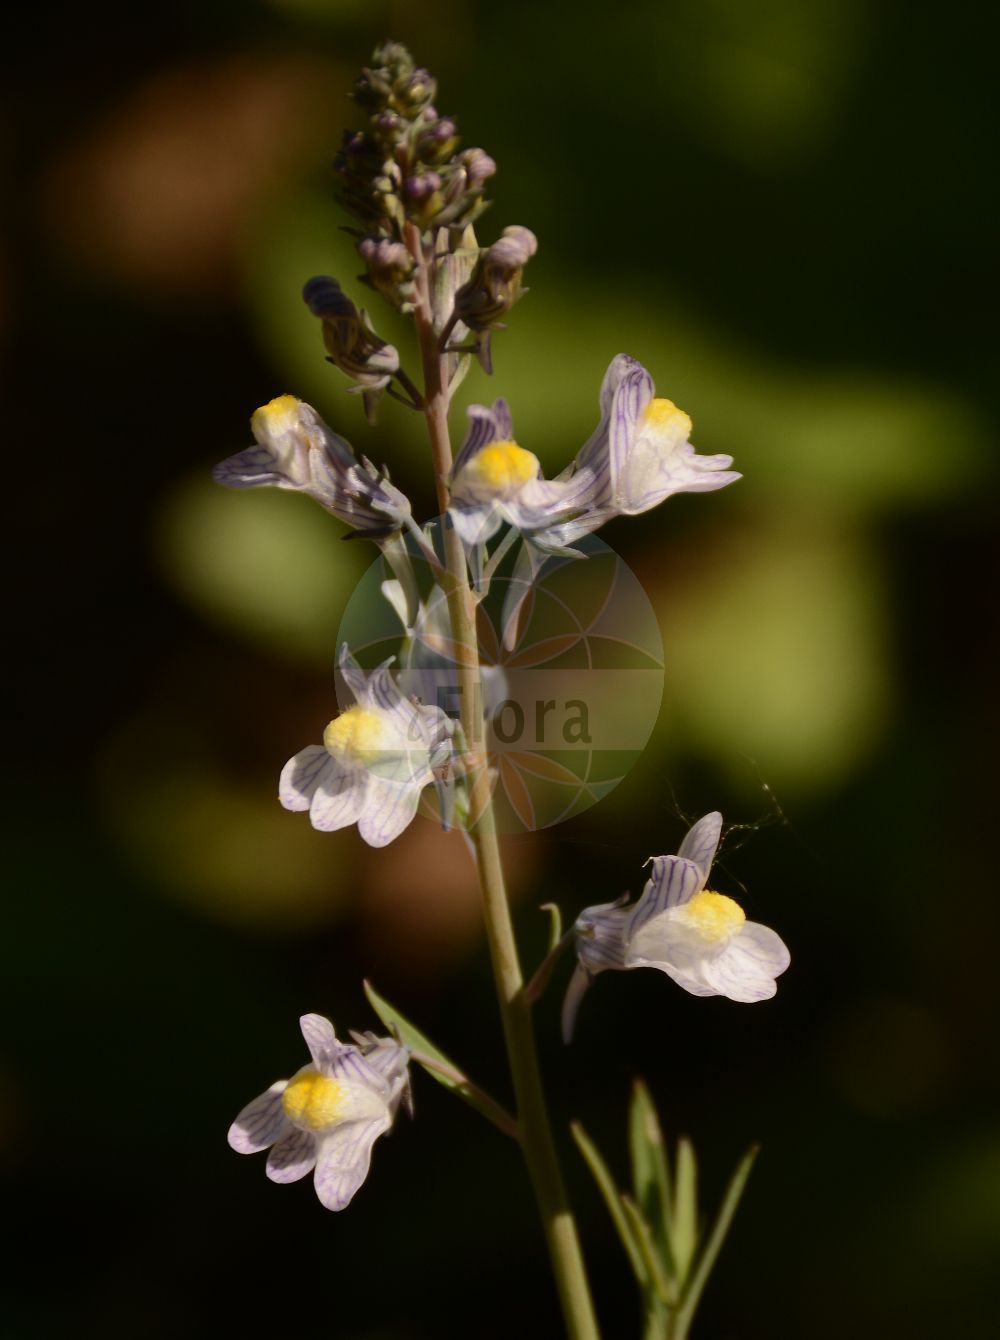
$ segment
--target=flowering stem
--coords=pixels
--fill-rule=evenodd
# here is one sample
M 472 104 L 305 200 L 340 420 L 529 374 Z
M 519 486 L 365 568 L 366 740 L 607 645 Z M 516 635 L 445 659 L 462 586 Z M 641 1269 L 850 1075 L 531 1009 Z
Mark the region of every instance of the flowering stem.
M 562 1182 L 541 1081 L 531 1017 L 512 926 L 492 802 L 492 791 L 484 747 L 484 729 L 475 610 L 461 537 L 446 522 L 452 456 L 448 425 L 448 359 L 436 330 L 432 302 L 432 258 L 415 225 L 407 224 L 406 241 L 417 267 L 417 300 L 414 317 L 424 369 L 424 409 L 429 431 L 443 531 L 447 572 L 445 587 L 458 663 L 462 725 L 468 749 L 465 762 L 470 785 L 469 833 L 475 852 L 490 952 L 516 1102 L 519 1137 L 541 1215 L 569 1340 L 598 1340 L 598 1332 L 576 1228 Z

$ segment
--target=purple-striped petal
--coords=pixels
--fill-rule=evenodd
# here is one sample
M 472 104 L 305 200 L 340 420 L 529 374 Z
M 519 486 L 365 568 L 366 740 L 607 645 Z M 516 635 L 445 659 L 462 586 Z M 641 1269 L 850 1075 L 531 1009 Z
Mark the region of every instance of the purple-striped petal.
M 269 1179 L 280 1184 L 292 1183 L 305 1177 L 316 1165 L 317 1145 L 316 1137 L 309 1132 L 291 1128 L 272 1148 L 267 1160 L 266 1173 Z
M 608 455 L 612 492 L 617 497 L 619 485 L 624 476 L 641 417 L 654 395 L 654 386 L 651 376 L 641 365 L 637 364 L 626 372 L 617 386 L 613 397 L 609 427 Z
M 457 478 L 459 472 L 475 455 L 493 442 L 513 440 L 512 418 L 506 401 L 500 397 L 491 407 L 473 405 L 468 407 L 469 428 L 465 439 L 455 457 L 452 470 L 452 479 Z
M 407 781 L 399 782 L 369 774 L 369 780 L 363 806 L 358 818 L 359 834 L 372 847 L 383 847 L 400 835 L 416 816 L 422 785 Z M 430 782 L 433 778 L 428 774 L 425 781 Z
M 374 1142 L 389 1126 L 390 1120 L 387 1112 L 384 1117 L 372 1120 L 347 1122 L 324 1135 L 320 1141 L 314 1181 L 316 1192 L 322 1204 L 330 1210 L 339 1211 L 347 1206 L 367 1176 Z
M 692 826 L 682 842 L 677 855 L 694 862 L 703 871 L 704 883 L 707 881 L 718 846 L 723 822 L 721 813 L 716 811 L 705 815 Z
M 291 811 L 303 811 L 309 808 L 317 788 L 329 773 L 336 774 L 340 768 L 323 746 L 311 745 L 300 751 L 285 764 L 279 779 L 279 799 L 283 807 Z
M 336 1037 L 332 1023 L 325 1017 L 310 1013 L 302 1016 L 299 1021 L 302 1034 L 316 1068 L 325 1074 L 341 1046 Z
M 694 861 L 673 855 L 666 855 L 653 859 L 651 876 L 633 912 L 628 934 L 633 936 L 647 921 L 670 908 L 681 906 L 686 903 L 703 888 L 707 875 Z
M 705 981 L 717 993 L 735 1001 L 749 1003 L 773 997 L 777 989 L 775 978 L 789 966 L 790 956 L 786 946 L 774 930 L 757 923 L 745 922 L 720 952 L 705 962 L 701 973 Z
M 262 1151 L 276 1142 L 289 1127 L 282 1106 L 282 1097 L 288 1081 L 280 1080 L 242 1109 L 228 1131 L 228 1144 L 237 1152 L 247 1154 Z
M 365 773 L 361 770 L 346 768 L 331 758 L 334 767 L 325 771 L 314 793 L 310 807 L 310 821 L 316 830 L 326 832 L 336 831 L 355 822 L 362 808 L 366 787 Z
M 266 485 L 288 488 L 296 487 L 280 468 L 278 457 L 267 446 L 255 445 L 225 459 L 214 467 L 212 473 L 216 482 L 230 488 L 246 488 Z

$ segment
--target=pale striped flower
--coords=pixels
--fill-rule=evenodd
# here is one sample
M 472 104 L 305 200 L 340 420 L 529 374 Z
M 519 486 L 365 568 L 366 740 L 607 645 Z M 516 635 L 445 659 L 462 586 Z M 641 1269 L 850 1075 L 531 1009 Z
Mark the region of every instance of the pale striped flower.
M 453 724 L 441 709 L 407 699 L 390 674 L 388 661 L 366 676 L 344 649 L 338 667 L 356 701 L 325 727 L 322 745 L 309 745 L 287 761 L 279 780 L 279 798 L 285 809 L 309 812 L 313 828 L 330 832 L 357 823 L 361 837 L 372 847 L 382 847 L 398 836 L 414 818 L 423 789 L 434 782 L 446 786 Z
M 232 488 L 270 486 L 304 492 L 354 530 L 375 538 L 399 529 L 411 512 L 408 498 L 365 458 L 358 458 L 348 442 L 330 429 L 312 407 L 291 395 L 282 395 L 255 411 L 250 423 L 256 444 L 222 461 L 212 472 L 217 482 Z
M 656 397 L 652 377 L 638 361 L 622 353 L 613 359 L 603 379 L 600 395 L 601 418 L 597 427 L 570 467 L 553 482 L 583 485 L 580 514 L 550 531 L 546 539 L 554 546 L 566 546 L 618 515 L 635 515 L 651 509 L 676 493 L 716 491 L 742 477 L 729 469 L 733 457 L 726 455 L 699 456 L 689 441 L 692 420 L 670 400 Z
M 626 899 L 587 908 L 574 923 L 575 945 L 578 961 L 563 1005 L 563 1036 L 569 1042 L 581 999 L 596 975 L 608 969 L 657 968 L 695 996 L 721 995 L 738 1002 L 754 1002 L 774 996 L 777 978 L 789 965 L 789 952 L 779 936 L 768 927 L 748 920 L 736 900 L 706 888 L 722 828 L 722 815 L 712 811 L 692 826 L 677 854 L 651 858 L 652 873 L 639 900 L 630 904 Z
M 339 1043 L 327 1018 L 307 1013 L 299 1022 L 312 1059 L 289 1080 L 279 1080 L 242 1110 L 228 1131 L 228 1143 L 237 1152 L 247 1154 L 269 1150 L 265 1173 L 275 1183 L 292 1183 L 314 1172 L 315 1191 L 325 1208 L 339 1210 L 347 1206 L 368 1174 L 375 1139 L 389 1129 L 401 1101 L 409 1103 L 408 1052 L 391 1038 L 380 1039 L 370 1034 L 358 1036 L 358 1045 Z
M 468 411 L 470 424 L 467 436 L 456 456 L 452 473 L 449 514 L 462 539 L 469 545 L 485 544 L 506 522 L 531 538 L 575 514 L 585 503 L 593 485 L 589 469 L 584 467 L 571 479 L 545 480 L 537 456 L 514 442 L 511 415 L 506 401 L 498 398 L 491 407 L 472 405 Z

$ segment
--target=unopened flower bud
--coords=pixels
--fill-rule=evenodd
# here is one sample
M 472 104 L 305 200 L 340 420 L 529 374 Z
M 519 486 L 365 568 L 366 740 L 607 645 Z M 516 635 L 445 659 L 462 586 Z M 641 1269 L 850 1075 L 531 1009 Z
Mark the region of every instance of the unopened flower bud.
M 426 172 L 428 173 L 408 177 L 404 183 L 404 192 L 408 200 L 415 201 L 422 201 L 441 188 L 441 177 L 435 172 Z
M 436 121 L 421 134 L 417 142 L 418 151 L 421 158 L 429 162 L 443 163 L 451 156 L 458 143 L 457 125 L 451 119 L 444 118 Z
M 455 309 L 460 319 L 473 330 L 487 330 L 497 325 L 500 319 L 521 296 L 522 269 L 537 250 L 537 240 L 531 230 L 518 226 L 512 226 L 505 229 L 500 239 L 481 254 L 473 275 L 456 293 Z
M 412 300 L 414 292 L 414 261 L 404 244 L 382 237 L 365 237 L 358 243 L 358 251 L 366 265 L 369 282 L 395 306 L 403 308 Z
M 479 192 L 487 180 L 496 173 L 497 166 L 494 160 L 480 148 L 470 148 L 462 153 L 459 157 L 459 162 L 464 169 L 466 174 L 470 190 Z
M 377 391 L 387 386 L 399 368 L 399 356 L 397 350 L 380 339 L 371 329 L 364 312 L 360 312 L 343 292 L 335 278 L 328 276 L 316 276 L 308 281 L 303 289 L 303 298 L 313 314 L 321 320 L 325 347 L 330 360 L 356 382 L 364 391 Z
M 436 94 L 436 82 L 427 70 L 420 69 L 415 71 L 400 84 L 396 85 L 394 101 L 399 110 L 412 119 L 424 108 L 433 101 Z

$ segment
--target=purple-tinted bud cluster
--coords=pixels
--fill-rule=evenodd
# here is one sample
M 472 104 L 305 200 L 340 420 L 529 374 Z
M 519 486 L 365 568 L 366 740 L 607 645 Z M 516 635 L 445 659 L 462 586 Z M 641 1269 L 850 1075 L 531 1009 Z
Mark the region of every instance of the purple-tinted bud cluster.
M 413 298 L 407 287 L 410 269 L 380 248 L 382 243 L 402 244 L 407 223 L 416 224 L 423 238 L 446 226 L 457 239 L 484 209 L 483 187 L 497 166 L 481 148 L 458 152 L 459 138 L 455 120 L 440 116 L 434 106 L 436 82 L 427 70 L 417 67 L 404 46 L 388 42 L 375 50 L 371 67 L 364 69 L 353 90 L 354 101 L 369 113 L 367 128 L 347 134 L 333 164 L 342 184 L 342 201 L 361 226 L 357 230 L 359 249 L 368 269 L 367 280 L 397 306 L 405 311 Z

